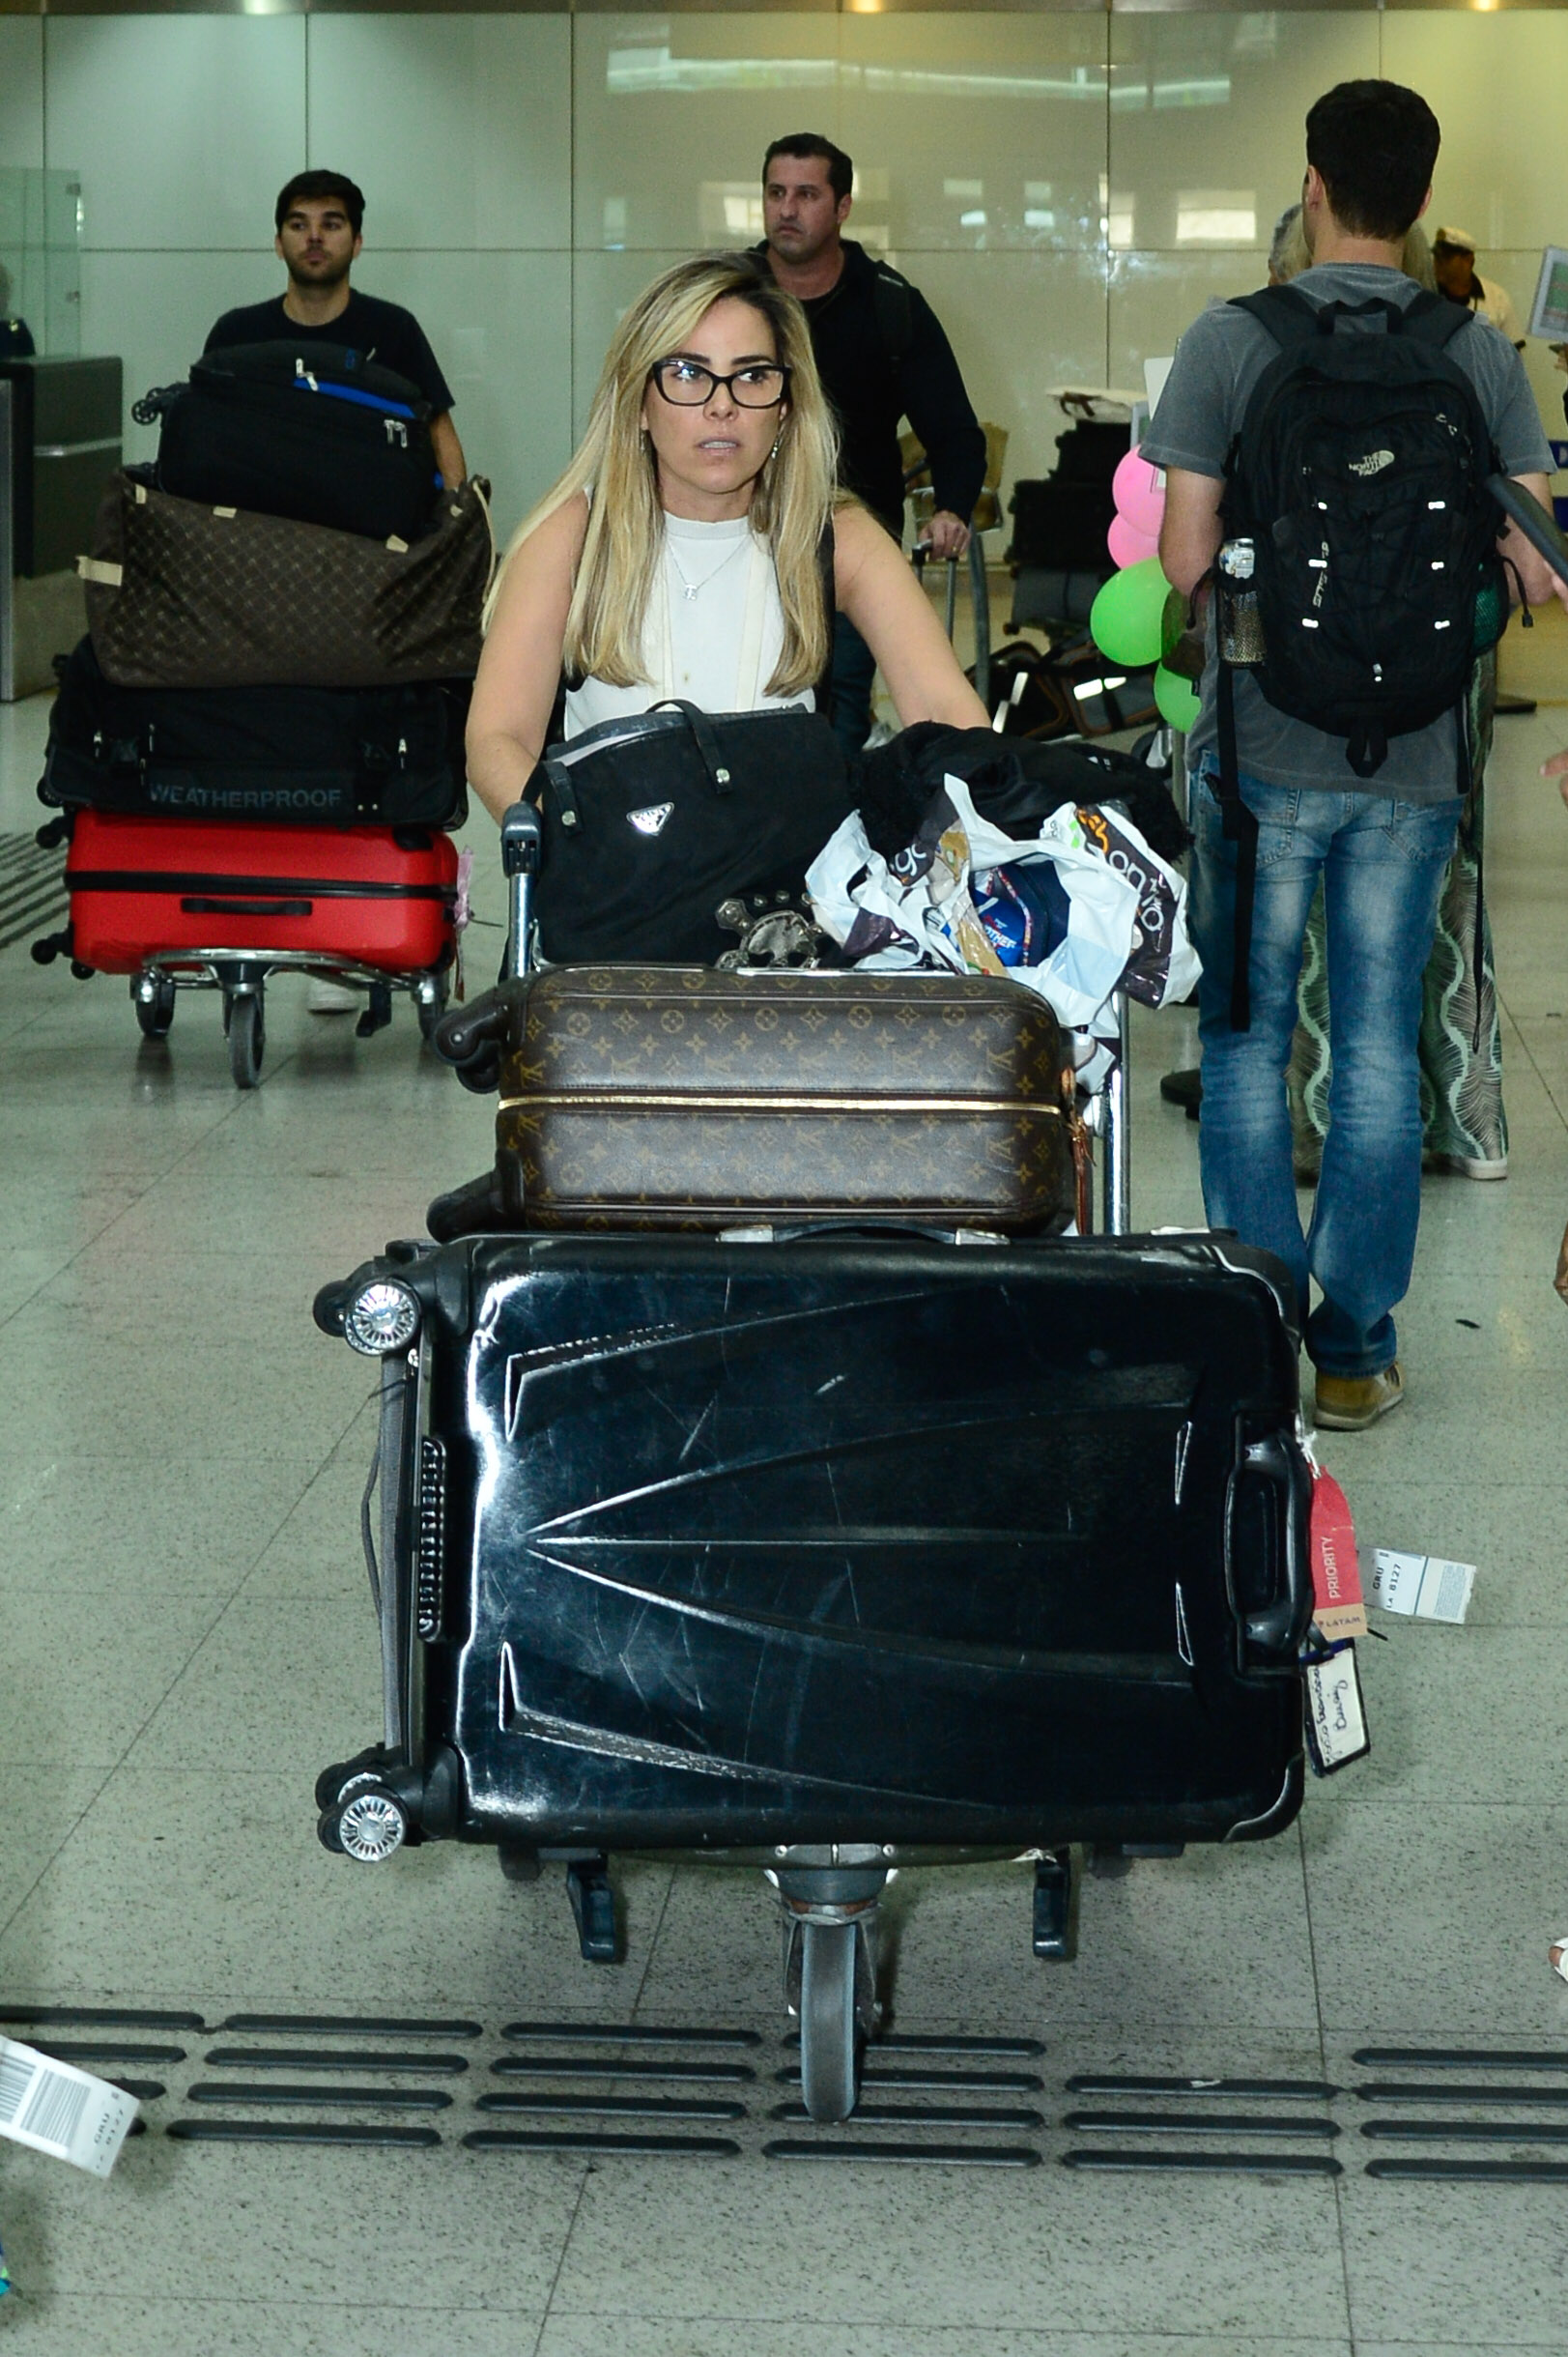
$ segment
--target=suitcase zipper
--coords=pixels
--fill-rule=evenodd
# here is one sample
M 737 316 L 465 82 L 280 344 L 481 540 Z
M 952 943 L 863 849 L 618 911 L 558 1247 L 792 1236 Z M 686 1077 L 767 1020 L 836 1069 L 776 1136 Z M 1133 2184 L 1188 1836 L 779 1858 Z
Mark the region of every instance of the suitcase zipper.
M 863 1110 L 870 1115 L 945 1113 L 965 1115 L 1029 1113 L 1056 1119 L 1064 1118 L 1060 1106 L 1022 1102 L 1012 1097 L 863 1096 L 847 1098 L 823 1092 L 809 1094 L 701 1094 L 687 1092 L 674 1083 L 667 1089 L 590 1089 L 580 1091 L 540 1091 L 499 1100 L 499 1112 L 528 1108 L 587 1112 L 649 1109 L 679 1111 L 833 1113 Z M 1070 1113 L 1069 1119 L 1087 1139 L 1081 1121 Z
M 366 879 L 257 877 L 144 871 L 69 871 L 66 877 L 71 892 L 99 891 L 125 894 L 207 894 L 289 897 L 309 895 L 319 899 L 428 900 L 455 905 L 455 886 L 433 883 L 402 883 Z

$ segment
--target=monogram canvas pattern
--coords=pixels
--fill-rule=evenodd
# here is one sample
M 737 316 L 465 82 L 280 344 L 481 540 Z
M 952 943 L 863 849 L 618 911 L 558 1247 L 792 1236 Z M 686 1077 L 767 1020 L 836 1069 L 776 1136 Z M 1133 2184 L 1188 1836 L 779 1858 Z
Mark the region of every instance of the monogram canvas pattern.
M 503 1065 L 498 1140 L 521 1167 L 527 1219 L 541 1226 L 712 1228 L 738 1219 L 839 1212 L 955 1218 L 1018 1233 L 1059 1228 L 1073 1215 L 1073 1159 L 1063 1076 L 1069 1061 L 1051 1010 L 1011 982 L 927 975 L 726 974 L 707 968 L 559 968 L 537 977 L 521 1003 L 521 1038 Z
M 101 669 L 110 680 L 125 687 L 277 685 L 368 686 L 472 674 L 480 651 L 479 617 L 494 553 L 481 487 L 470 483 L 440 500 L 432 532 L 403 549 L 352 533 L 258 514 L 221 511 L 159 492 L 121 474 L 112 478 L 100 512 L 94 557 L 123 567 L 120 587 L 88 582 L 88 623 Z

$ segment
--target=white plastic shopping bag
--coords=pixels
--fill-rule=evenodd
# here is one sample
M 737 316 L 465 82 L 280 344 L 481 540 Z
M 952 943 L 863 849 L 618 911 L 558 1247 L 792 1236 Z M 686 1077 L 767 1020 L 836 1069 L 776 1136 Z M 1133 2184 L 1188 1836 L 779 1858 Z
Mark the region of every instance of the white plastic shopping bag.
M 1042 996 L 1069 1028 L 1093 1030 L 1118 988 L 1155 1007 L 1186 994 L 1200 971 L 1185 925 L 1185 883 L 1150 848 L 1131 820 L 1098 807 L 1063 803 L 1028 840 L 1011 837 L 979 815 L 964 782 L 950 774 L 930 803 L 913 844 L 890 862 L 871 849 L 858 813 L 843 822 L 808 873 L 807 883 L 820 925 L 841 944 L 850 963 L 884 967 L 938 963 L 959 972 L 1007 973 Z M 974 886 L 996 868 L 1049 862 L 1069 904 L 1066 934 L 1039 963 L 1005 966 L 975 911 Z

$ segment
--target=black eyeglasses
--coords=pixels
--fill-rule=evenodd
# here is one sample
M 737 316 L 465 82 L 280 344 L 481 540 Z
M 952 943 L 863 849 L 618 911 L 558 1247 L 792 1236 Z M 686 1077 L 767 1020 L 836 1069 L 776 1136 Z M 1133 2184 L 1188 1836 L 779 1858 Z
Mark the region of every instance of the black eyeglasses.
M 692 360 L 676 358 L 655 364 L 650 378 L 665 400 L 675 406 L 702 406 L 709 402 L 722 386 L 738 406 L 753 409 L 767 409 L 779 406 L 786 396 L 791 370 L 782 364 L 755 363 L 723 376 Z

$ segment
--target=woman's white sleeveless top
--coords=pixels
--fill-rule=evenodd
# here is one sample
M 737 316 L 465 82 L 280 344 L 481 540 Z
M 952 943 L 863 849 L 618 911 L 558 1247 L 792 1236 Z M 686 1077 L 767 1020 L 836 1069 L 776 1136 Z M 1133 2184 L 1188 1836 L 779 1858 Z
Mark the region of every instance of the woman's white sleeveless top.
M 644 621 L 642 658 L 647 681 L 620 688 L 591 676 L 565 697 L 565 734 L 569 739 L 607 720 L 640 714 L 665 699 L 681 698 L 707 711 L 727 712 L 814 705 L 810 689 L 783 698 L 765 692 L 782 653 L 784 624 L 771 552 L 745 518 L 720 523 L 694 522 L 667 515 L 664 557 Z

